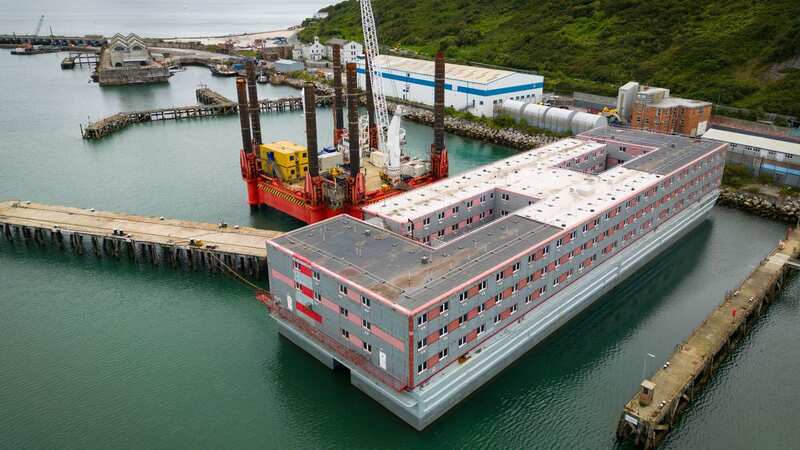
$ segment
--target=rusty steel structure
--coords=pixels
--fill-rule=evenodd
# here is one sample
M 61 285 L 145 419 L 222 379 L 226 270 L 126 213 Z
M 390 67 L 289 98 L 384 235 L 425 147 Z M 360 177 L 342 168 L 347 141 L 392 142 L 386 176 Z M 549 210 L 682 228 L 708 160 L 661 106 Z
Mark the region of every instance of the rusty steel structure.
M 442 52 L 438 52 L 435 59 L 434 82 L 434 141 L 431 148 L 431 166 L 432 176 L 437 179 L 443 178 L 448 175 L 449 167 L 447 151 L 444 138 L 444 110 L 445 94 L 444 90 L 445 78 L 445 67 L 444 56 Z
M 242 148 L 247 153 L 252 153 L 252 141 L 249 116 L 248 111 L 247 86 L 247 82 L 244 78 L 238 77 L 236 81 L 237 96 L 239 108 L 238 109 L 239 113 L 242 142 Z
M 263 143 L 262 141 L 260 119 L 260 105 L 258 100 L 255 68 L 253 62 L 248 62 L 246 66 L 247 82 L 249 101 L 249 111 L 253 142 L 253 146 L 256 148 Z
M 343 109 L 344 105 L 343 98 L 342 75 L 341 54 L 341 47 L 337 44 L 332 45 L 333 63 L 333 73 L 334 95 L 333 99 L 334 121 L 334 129 L 333 144 L 337 145 L 341 142 L 344 132 L 344 120 Z

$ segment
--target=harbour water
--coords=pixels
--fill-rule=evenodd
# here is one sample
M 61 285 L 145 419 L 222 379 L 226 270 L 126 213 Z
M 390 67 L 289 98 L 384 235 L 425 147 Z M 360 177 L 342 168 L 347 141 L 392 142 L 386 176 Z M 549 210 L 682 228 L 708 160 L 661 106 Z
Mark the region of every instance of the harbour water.
M 276 326 L 247 288 L 228 279 L 63 254 L 0 243 L 0 444 L 0 448 L 516 448 L 615 448 L 614 432 L 619 413 L 643 376 L 662 364 L 673 349 L 782 237 L 784 226 L 718 207 L 707 222 L 636 275 L 421 434 L 414 431 L 351 386 L 343 373 L 333 373 L 277 334 Z M 0 197 L 205 221 L 290 229 L 298 223 L 269 212 L 249 213 L 238 168 L 238 123 L 236 117 L 139 125 L 98 142 L 81 141 L 78 124 L 116 111 L 195 103 L 194 90 L 200 83 L 233 97 L 233 80 L 212 78 L 205 69 L 190 69 L 175 76 L 169 85 L 110 89 L 87 83 L 89 72 L 59 70 L 60 55 L 14 57 L 0 50 L 0 85 L 5 93 L 0 108 Z M 800 334 L 800 277 L 796 277 L 710 384 L 665 443 L 665 448 L 795 448 L 800 440 L 793 407 L 800 399 Z M 453 172 L 512 154 L 510 150 L 447 136 Z M 299 113 L 262 115 L 265 137 L 303 142 L 302 118 Z M 409 147 L 424 149 L 430 144 L 431 129 L 408 123 Z M 291 88 L 261 87 L 262 98 L 298 94 Z M 320 142 L 331 134 L 330 114 L 319 112 Z

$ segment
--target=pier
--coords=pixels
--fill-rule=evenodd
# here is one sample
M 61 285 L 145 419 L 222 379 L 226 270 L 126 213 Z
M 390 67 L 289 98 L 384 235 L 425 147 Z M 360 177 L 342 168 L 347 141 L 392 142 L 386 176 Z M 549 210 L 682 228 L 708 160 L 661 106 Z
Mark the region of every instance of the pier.
M 800 253 L 800 229 L 787 231 L 786 240 L 781 242 L 760 264 L 736 290 L 726 294 L 724 301 L 703 321 L 686 340 L 679 344 L 670 359 L 649 379 L 643 381 L 636 396 L 625 405 L 617 427 L 617 440 L 633 439 L 636 445 L 645 449 L 652 449 L 660 444 L 672 428 L 681 412 L 696 398 L 721 362 L 758 319 L 762 311 L 779 293 L 789 271 L 800 268 L 797 258 Z
M 224 224 L 212 224 L 162 218 L 155 218 L 118 213 L 17 201 L 0 202 L 0 230 L 2 238 L 14 244 L 48 246 L 71 251 L 77 254 L 91 253 L 98 257 L 117 259 L 124 258 L 157 266 L 170 266 L 187 270 L 201 270 L 213 273 L 234 272 L 239 276 L 260 279 L 266 277 L 266 240 L 281 236 L 282 232 L 244 227 L 235 227 Z
M 81 134 L 84 139 L 92 140 L 101 139 L 133 124 L 161 121 L 213 117 L 237 114 L 238 104 L 216 92 L 205 87 L 201 87 L 195 92 L 199 105 L 170 107 L 139 111 L 121 112 L 90 123 L 85 127 L 81 124 Z M 286 97 L 286 98 L 258 100 L 262 112 L 273 112 L 302 110 L 303 104 L 301 97 Z M 317 105 L 330 105 L 331 97 L 317 97 Z

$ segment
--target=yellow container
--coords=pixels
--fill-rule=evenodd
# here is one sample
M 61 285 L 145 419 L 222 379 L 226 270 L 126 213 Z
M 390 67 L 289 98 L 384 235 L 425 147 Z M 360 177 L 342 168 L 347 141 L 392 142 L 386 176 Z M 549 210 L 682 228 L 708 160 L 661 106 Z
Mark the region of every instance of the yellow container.
M 298 178 L 298 171 L 297 166 L 289 167 L 285 167 L 280 165 L 276 165 L 275 167 L 281 180 L 285 182 L 295 182 Z
M 308 175 L 308 163 L 301 163 L 299 164 L 298 165 L 298 173 L 300 177 L 304 177 Z

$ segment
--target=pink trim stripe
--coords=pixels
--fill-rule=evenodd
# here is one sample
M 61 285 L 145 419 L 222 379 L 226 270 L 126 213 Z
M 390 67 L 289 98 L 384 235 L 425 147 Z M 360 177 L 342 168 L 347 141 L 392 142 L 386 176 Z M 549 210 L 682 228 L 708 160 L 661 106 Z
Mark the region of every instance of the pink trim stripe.
M 339 309 L 338 305 L 337 305 L 326 298 L 322 297 L 321 302 L 321 304 L 335 313 L 339 313 Z
M 371 328 L 371 332 L 376 336 L 399 350 L 402 352 L 405 350 L 403 342 L 397 339 L 385 332 L 377 326 L 373 324 Z
M 277 280 L 282 282 L 291 287 L 294 288 L 294 281 L 283 274 L 272 268 L 271 272 L 272 276 Z

